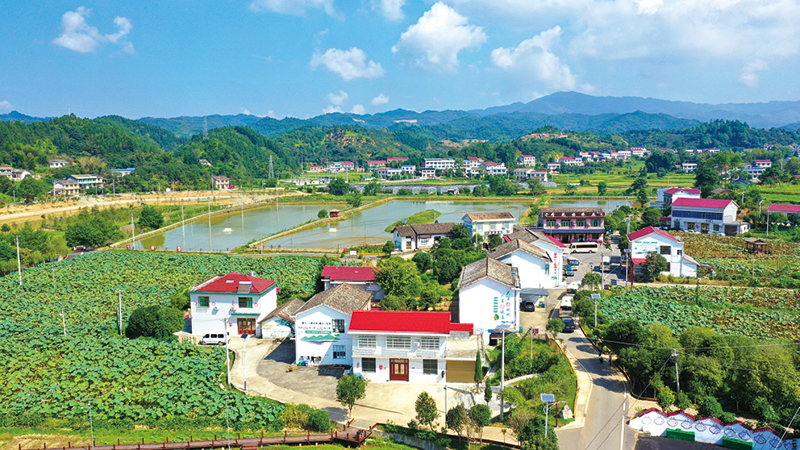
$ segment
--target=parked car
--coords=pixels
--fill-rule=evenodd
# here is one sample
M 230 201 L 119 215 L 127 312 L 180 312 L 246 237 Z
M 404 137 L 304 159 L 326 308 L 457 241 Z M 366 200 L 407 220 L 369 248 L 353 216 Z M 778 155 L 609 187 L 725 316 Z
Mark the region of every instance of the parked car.
M 580 283 L 578 282 L 571 282 L 567 287 L 566 293 L 571 294 L 576 294 L 580 287 Z
M 521 302 L 520 308 L 522 311 L 526 311 L 531 312 L 535 311 L 535 302 L 531 300 L 525 300 Z
M 574 314 L 572 312 L 572 308 L 573 296 L 566 296 L 561 299 L 559 310 L 559 317 L 570 317 Z
M 572 266 L 565 266 L 563 270 L 563 275 L 569 277 L 569 276 L 573 276 L 575 275 L 574 268 L 573 270 Z
M 564 327 L 563 332 L 574 332 L 575 330 L 575 323 L 572 317 L 566 317 L 562 318 L 563 324 L 564 322 Z
M 216 334 L 210 333 L 212 334 L 205 334 L 199 341 L 200 345 L 223 345 L 227 342 L 224 334 Z

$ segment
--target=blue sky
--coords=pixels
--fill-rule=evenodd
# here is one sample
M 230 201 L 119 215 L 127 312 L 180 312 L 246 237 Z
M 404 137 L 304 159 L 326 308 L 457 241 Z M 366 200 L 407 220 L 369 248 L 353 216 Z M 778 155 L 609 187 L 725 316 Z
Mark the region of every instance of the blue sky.
M 15 110 L 34 116 L 59 116 L 71 111 L 84 118 L 115 114 L 130 118 L 249 113 L 262 116 L 306 118 L 333 111 L 373 113 L 400 108 L 415 110 L 478 109 L 532 99 L 558 91 L 578 91 L 593 95 L 636 96 L 710 103 L 800 100 L 800 3 L 795 0 L 505 0 L 234 0 L 219 2 L 193 0 L 150 1 L 2 1 L 0 23 L 4 32 L 0 52 L 0 114 Z

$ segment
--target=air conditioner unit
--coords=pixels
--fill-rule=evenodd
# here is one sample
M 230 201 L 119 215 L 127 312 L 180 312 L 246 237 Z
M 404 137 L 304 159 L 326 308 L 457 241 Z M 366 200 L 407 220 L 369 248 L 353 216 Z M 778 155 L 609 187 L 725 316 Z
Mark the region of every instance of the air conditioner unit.
M 415 341 L 414 343 L 414 347 L 417 348 L 421 347 L 420 346 L 420 342 L 419 341 Z
M 231 310 L 233 311 L 237 311 L 238 307 L 236 304 L 234 304 L 231 306 Z

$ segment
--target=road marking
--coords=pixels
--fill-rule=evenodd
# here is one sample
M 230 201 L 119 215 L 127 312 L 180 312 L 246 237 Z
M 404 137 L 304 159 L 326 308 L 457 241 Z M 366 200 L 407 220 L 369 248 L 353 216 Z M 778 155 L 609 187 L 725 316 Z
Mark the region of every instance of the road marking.
M 629 393 L 625 392 L 622 408 L 623 413 L 621 421 L 621 425 L 620 446 L 620 450 L 623 450 L 624 440 L 625 422 L 627 406 L 627 400 L 628 394 Z

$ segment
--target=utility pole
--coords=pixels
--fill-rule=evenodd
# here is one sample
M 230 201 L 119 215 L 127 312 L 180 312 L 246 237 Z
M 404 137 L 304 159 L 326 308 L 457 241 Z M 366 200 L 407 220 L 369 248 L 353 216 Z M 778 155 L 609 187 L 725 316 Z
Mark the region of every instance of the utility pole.
M 677 393 L 680 393 L 680 385 L 678 367 L 678 354 L 676 349 L 673 349 L 671 357 L 674 358 L 675 362 L 675 371 L 676 379 Z
M 63 308 L 62 309 L 60 315 L 62 318 L 62 324 L 64 337 L 68 336 L 67 335 L 66 330 L 65 316 L 65 312 Z
M 182 229 L 183 246 L 182 249 L 185 250 L 186 246 L 185 225 L 184 206 L 183 201 L 181 201 Z
M 122 294 L 123 290 L 117 290 L 119 302 L 119 333 L 121 337 L 123 334 L 123 330 L 122 303 Z
M 19 235 L 16 236 L 17 255 L 18 265 L 19 281 L 19 285 L 22 286 L 22 278 L 21 263 L 20 252 L 19 239 Z
M 504 366 L 505 344 L 505 328 L 502 332 L 503 341 L 502 339 L 501 364 L 501 385 L 500 389 L 501 411 L 501 423 L 504 419 L 504 404 L 503 400 L 504 378 Z M 489 386 L 485 386 L 485 388 L 490 388 Z
M 135 225 L 134 221 L 133 212 L 131 212 L 131 216 L 132 234 L 132 247 L 131 245 L 132 250 L 135 250 L 135 243 L 136 245 L 135 236 Z

